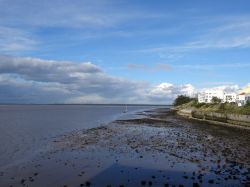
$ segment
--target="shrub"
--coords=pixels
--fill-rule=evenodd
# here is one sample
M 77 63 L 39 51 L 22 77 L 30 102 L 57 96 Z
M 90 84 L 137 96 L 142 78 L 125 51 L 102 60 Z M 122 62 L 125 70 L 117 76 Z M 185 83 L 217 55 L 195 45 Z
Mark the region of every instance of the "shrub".
M 242 107 L 242 111 L 244 114 L 248 114 L 249 116 L 250 112 L 250 101 L 248 100 L 246 104 Z
M 250 106 L 250 100 L 248 100 L 245 105 L 246 106 Z
M 226 106 L 225 108 L 226 103 L 221 103 L 219 107 L 219 110 L 225 110 Z
M 197 101 L 193 103 L 192 106 L 197 108 L 201 108 L 203 106 L 207 104 L 205 103 L 198 103 L 198 101 Z

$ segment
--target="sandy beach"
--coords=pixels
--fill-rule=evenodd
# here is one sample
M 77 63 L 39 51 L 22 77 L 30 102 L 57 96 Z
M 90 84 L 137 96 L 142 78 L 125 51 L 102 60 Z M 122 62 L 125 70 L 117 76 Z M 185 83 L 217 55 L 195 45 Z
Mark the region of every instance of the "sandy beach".
M 121 187 L 130 186 L 179 186 L 250 186 L 250 131 L 235 128 L 212 125 L 199 122 L 194 122 L 185 120 L 177 116 L 168 108 L 164 109 L 163 108 L 136 113 L 125 119 L 122 118 L 111 123 L 98 127 L 70 132 L 60 136 L 54 137 L 48 146 L 48 150 L 41 151 L 32 159 L 22 163 L 5 168 L 0 171 L 0 180 L 1 186 L 11 187 L 22 186 L 30 186 L 43 187 L 48 186 L 69 187 L 86 186 L 109 187 L 117 186 Z

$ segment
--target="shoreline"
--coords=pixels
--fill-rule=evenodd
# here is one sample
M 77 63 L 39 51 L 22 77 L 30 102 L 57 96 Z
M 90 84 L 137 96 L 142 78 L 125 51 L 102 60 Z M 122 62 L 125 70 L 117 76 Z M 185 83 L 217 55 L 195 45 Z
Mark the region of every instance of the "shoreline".
M 212 184 L 215 186 L 225 186 L 230 184 L 239 185 L 249 184 L 250 180 L 249 139 L 249 132 L 241 131 L 231 131 L 227 128 L 219 127 L 215 131 L 213 126 L 201 125 L 196 125 L 185 120 L 178 119 L 171 109 L 159 108 L 158 109 L 141 111 L 130 115 L 125 119 L 118 119 L 104 126 L 71 132 L 58 137 L 55 137 L 51 143 L 51 150 L 40 154 L 30 161 L 4 171 L 0 171 L 0 180 L 3 186 L 57 186 L 65 186 L 69 187 L 74 186 L 163 186 L 208 186 Z

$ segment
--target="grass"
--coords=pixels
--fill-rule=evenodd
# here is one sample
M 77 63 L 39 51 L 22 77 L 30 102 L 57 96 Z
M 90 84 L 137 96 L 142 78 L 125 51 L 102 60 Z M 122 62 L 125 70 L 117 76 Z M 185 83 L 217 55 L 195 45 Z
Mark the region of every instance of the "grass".
M 206 112 L 211 112 L 228 113 L 237 114 L 250 115 L 250 103 L 247 104 L 243 106 L 237 106 L 237 104 L 233 103 L 228 103 L 210 104 L 194 102 L 191 102 L 193 103 L 189 103 L 189 107 L 191 107 L 197 110 L 203 111 Z M 187 104 L 186 105 L 187 107 Z
M 239 106 L 235 103 L 219 103 L 217 102 L 209 104 L 205 103 L 198 103 L 197 99 L 188 97 L 186 96 L 181 95 L 177 97 L 174 103 L 176 109 L 188 109 L 201 111 L 206 112 L 215 112 L 231 114 L 237 114 L 250 115 L 250 102 L 243 106 Z

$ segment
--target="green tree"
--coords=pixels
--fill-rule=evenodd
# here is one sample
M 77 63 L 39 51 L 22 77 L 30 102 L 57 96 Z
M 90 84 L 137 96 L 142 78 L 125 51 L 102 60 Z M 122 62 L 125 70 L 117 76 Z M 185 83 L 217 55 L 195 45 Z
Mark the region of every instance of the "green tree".
M 184 104 L 189 102 L 195 99 L 193 98 L 191 98 L 187 96 L 181 95 L 180 95 L 175 99 L 174 104 L 174 106 L 176 106 Z
M 213 97 L 211 101 L 213 102 L 211 103 L 218 104 L 222 102 L 222 100 L 217 97 Z

